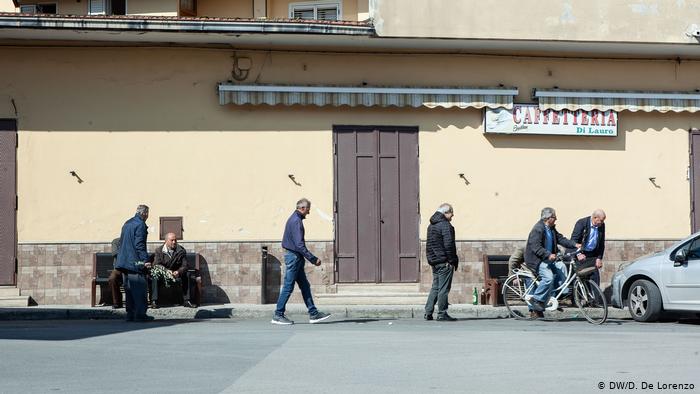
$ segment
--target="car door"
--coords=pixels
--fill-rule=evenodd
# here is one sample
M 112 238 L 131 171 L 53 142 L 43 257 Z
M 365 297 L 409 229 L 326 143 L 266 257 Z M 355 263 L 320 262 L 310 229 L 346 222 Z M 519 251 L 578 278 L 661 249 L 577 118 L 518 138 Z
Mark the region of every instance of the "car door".
M 669 259 L 662 264 L 661 271 L 663 285 L 669 302 L 673 304 L 674 309 L 681 309 L 700 310 L 700 237 L 696 237 L 679 248 L 671 254 Z M 676 253 L 681 249 L 685 249 L 687 253 L 687 261 L 681 264 L 674 264 L 674 258 Z

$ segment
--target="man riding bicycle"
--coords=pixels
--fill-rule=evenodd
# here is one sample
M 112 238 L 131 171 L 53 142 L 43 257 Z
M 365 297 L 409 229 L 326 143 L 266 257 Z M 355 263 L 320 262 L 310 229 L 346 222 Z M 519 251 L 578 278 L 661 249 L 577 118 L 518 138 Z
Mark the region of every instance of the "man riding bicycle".
M 555 223 L 557 219 L 555 209 L 546 206 L 541 212 L 541 219 L 533 227 L 529 234 L 524 254 L 525 262 L 532 272 L 540 277 L 540 282 L 532 295 L 530 302 L 533 310 L 531 314 L 532 317 L 541 318 L 551 295 L 552 290 L 559 287 L 566 279 L 566 268 L 563 262 L 556 261 L 557 245 L 561 245 L 567 248 L 578 248 L 582 246 L 568 239 L 556 230 Z M 568 292 L 567 288 L 564 293 Z

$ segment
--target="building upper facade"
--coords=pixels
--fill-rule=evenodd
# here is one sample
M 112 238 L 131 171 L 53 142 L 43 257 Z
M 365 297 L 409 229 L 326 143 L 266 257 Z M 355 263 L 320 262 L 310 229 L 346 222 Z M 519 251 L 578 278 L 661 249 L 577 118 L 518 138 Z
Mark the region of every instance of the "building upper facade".
M 369 18 L 368 0 L 331 0 L 315 1 L 281 0 L 52 0 L 15 0 L 14 4 L 17 12 L 28 14 L 89 15 L 123 15 L 168 16 L 220 18 L 264 19 L 287 19 L 363 21 Z
M 411 0 L 258 0 L 0 0 L 0 28 L 7 28 L 0 39 L 109 41 L 164 43 L 233 45 L 240 48 L 277 49 L 308 49 L 315 46 L 337 50 L 410 52 L 481 53 L 599 57 L 687 59 L 700 59 L 700 1 L 680 0 Z M 99 31 L 109 31 L 109 35 L 99 35 Z M 7 13 L 12 8 L 17 14 Z

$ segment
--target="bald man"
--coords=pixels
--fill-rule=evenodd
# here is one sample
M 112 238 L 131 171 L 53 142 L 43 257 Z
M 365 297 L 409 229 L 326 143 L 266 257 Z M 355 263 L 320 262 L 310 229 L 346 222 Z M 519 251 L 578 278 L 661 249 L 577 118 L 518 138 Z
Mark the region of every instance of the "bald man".
M 194 298 L 196 293 L 196 282 L 201 279 L 197 277 L 197 273 L 192 273 L 188 272 L 188 264 L 186 258 L 186 252 L 185 248 L 178 244 L 177 238 L 174 233 L 167 233 L 164 244 L 156 248 L 154 256 L 154 265 L 160 265 L 168 269 L 176 280 L 176 285 L 182 286 L 183 298 L 183 306 L 188 307 L 194 307 L 197 303 Z M 162 281 L 151 280 L 151 308 L 158 308 L 158 288 Z
M 572 233 L 571 240 L 582 245 L 582 255 L 589 261 L 595 258 L 595 264 L 597 268 L 593 273 L 590 278 L 600 285 L 600 275 L 598 270 L 602 267 L 602 263 L 605 247 L 605 226 L 604 222 L 606 218 L 605 212 L 601 209 L 595 209 L 590 217 L 585 217 L 578 220 L 575 225 Z

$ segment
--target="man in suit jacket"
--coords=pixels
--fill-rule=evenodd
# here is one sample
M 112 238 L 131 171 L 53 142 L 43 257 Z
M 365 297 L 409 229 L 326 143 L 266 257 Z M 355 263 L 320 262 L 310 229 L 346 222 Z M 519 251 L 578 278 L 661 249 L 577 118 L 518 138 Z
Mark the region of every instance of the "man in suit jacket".
M 571 240 L 582 245 L 582 255 L 584 259 L 595 259 L 595 265 L 599 270 L 602 266 L 602 261 L 605 248 L 605 226 L 604 222 L 606 218 L 605 212 L 601 209 L 596 209 L 589 217 L 585 217 L 578 220 L 575 225 L 571 236 Z M 600 285 L 600 275 L 598 270 L 595 270 L 590 278 Z
M 117 263 L 115 267 L 123 273 L 123 280 L 126 296 L 126 320 L 143 322 L 154 318 L 146 315 L 147 305 L 147 287 L 145 275 L 145 269 L 150 268 L 151 264 L 148 260 L 148 254 L 146 249 L 147 233 L 147 226 L 145 222 L 149 215 L 149 208 L 145 205 L 138 205 L 136 214 L 124 223 L 120 237 L 121 241 L 117 257 Z
M 202 280 L 195 272 L 190 273 L 188 270 L 188 263 L 186 259 L 186 252 L 185 248 L 178 244 L 176 234 L 172 233 L 166 234 L 164 244 L 155 248 L 154 259 L 154 265 L 161 265 L 171 272 L 176 281 L 176 285 L 180 285 L 183 293 L 183 306 L 192 308 L 199 303 L 196 297 L 197 282 Z M 151 279 L 151 308 L 157 308 L 159 285 L 163 283 L 161 280 Z
M 556 261 L 557 245 L 561 245 L 567 248 L 577 248 L 581 246 L 566 238 L 556 230 L 555 223 L 557 219 L 555 209 L 546 206 L 541 212 L 541 220 L 534 225 L 528 237 L 525 252 L 525 261 L 527 265 L 535 274 L 539 274 L 541 280 L 533 294 L 530 303 L 535 312 L 532 316 L 541 317 L 551 295 L 552 290 L 560 286 L 566 279 L 564 264 L 560 261 Z

